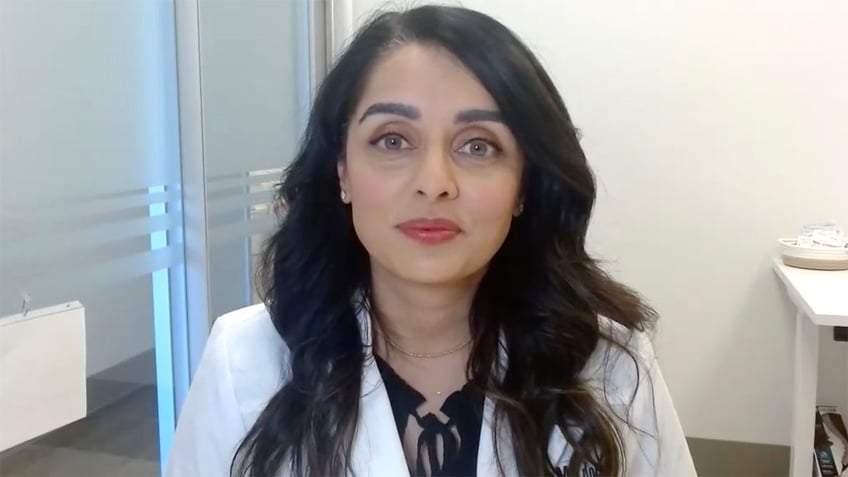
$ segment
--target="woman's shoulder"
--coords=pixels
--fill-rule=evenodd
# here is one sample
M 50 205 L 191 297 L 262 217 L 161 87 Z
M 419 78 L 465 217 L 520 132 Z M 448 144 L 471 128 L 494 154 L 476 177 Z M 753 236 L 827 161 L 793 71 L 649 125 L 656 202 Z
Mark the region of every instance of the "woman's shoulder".
M 267 352 L 279 352 L 278 347 L 283 344 L 271 320 L 270 314 L 265 304 L 257 304 L 238 309 L 222 315 L 214 321 L 210 334 L 209 342 L 211 343 L 216 340 L 222 341 L 229 345 L 239 346 L 243 340 L 256 340 L 256 344 L 262 347 Z
M 226 367 L 226 374 L 230 376 L 232 389 L 246 423 L 252 422 L 264 408 L 270 398 L 278 389 L 289 373 L 288 363 L 289 355 L 288 349 L 273 324 L 269 311 L 263 303 L 242 308 L 223 315 L 214 322 L 207 345 L 207 353 L 223 355 L 210 360 Z
M 655 354 L 652 337 L 648 332 L 629 328 L 608 318 L 600 317 L 599 323 L 602 336 L 584 369 L 583 378 L 599 401 L 607 406 L 614 421 L 618 423 L 628 463 L 628 475 L 639 476 L 657 475 L 692 476 L 696 475 L 683 431 Z
M 642 383 L 651 378 L 651 374 L 656 365 L 656 360 L 650 332 L 631 328 L 604 316 L 599 316 L 600 339 L 584 367 L 582 376 L 590 387 L 603 390 L 610 401 L 630 401 Z
M 220 316 L 213 324 L 207 346 L 213 348 L 217 347 L 225 348 L 228 354 L 230 366 L 243 367 L 261 362 L 278 366 L 288 357 L 288 350 L 273 324 L 269 311 L 265 304 L 258 304 L 239 309 Z
M 214 322 L 187 396 L 181 410 L 168 465 L 167 476 L 226 475 L 238 444 L 279 387 L 284 374 L 283 370 L 288 368 L 288 351 L 276 330 L 264 305 L 254 305 L 225 314 Z

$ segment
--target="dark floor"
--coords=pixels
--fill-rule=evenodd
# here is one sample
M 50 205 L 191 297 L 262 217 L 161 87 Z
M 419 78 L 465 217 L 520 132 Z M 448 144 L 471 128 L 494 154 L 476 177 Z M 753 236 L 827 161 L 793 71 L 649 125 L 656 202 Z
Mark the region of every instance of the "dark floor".
M 76 422 L 0 454 L 0 476 L 7 477 L 18 476 L 107 477 L 158 477 L 160 472 L 156 400 L 155 386 L 144 386 L 116 402 L 105 407 Z

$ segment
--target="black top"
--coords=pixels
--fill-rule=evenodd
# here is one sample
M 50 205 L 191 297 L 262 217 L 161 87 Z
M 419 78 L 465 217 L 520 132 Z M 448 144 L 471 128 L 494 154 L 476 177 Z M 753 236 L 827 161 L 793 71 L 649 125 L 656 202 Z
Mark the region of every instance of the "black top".
M 421 416 L 418 409 L 426 400 L 424 396 L 402 379 L 382 358 L 374 356 L 384 382 L 391 404 L 399 435 L 402 442 L 407 433 L 407 424 L 412 416 L 420 429 L 417 441 L 417 453 L 414 463 L 414 468 L 410 467 L 411 477 L 430 477 L 443 476 L 460 477 L 475 476 L 479 441 L 482 425 L 483 395 L 473 389 L 469 383 L 447 397 L 440 409 L 442 417 L 431 413 Z

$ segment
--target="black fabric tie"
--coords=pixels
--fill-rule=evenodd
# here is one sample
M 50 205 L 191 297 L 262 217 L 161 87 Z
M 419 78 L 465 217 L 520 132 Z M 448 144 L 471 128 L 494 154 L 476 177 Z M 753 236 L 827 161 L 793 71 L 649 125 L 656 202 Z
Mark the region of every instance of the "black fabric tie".
M 476 392 L 468 383 L 461 389 L 450 394 L 437 412 L 420 416 L 418 409 L 426 400 L 423 395 L 413 388 L 394 372 L 383 359 L 374 355 L 384 381 L 401 442 L 407 438 L 407 423 L 411 423 L 408 417 L 412 416 L 420 431 L 416 436 L 415 463 L 409 462 L 410 477 L 472 477 L 476 475 L 476 465 L 480 434 L 482 428 L 483 394 Z
M 419 417 L 416 412 L 414 415 L 422 431 L 418 439 L 417 449 L 416 470 L 416 475 L 428 475 L 437 476 L 446 475 L 445 468 L 447 463 L 455 461 L 459 453 L 460 443 L 450 428 L 454 425 L 451 421 L 443 423 L 433 414 L 429 413 L 423 417 Z M 427 474 L 424 464 L 425 452 L 430 469 Z M 439 437 L 441 437 L 442 445 L 441 454 L 439 450 Z M 440 462 L 439 455 L 442 457 Z

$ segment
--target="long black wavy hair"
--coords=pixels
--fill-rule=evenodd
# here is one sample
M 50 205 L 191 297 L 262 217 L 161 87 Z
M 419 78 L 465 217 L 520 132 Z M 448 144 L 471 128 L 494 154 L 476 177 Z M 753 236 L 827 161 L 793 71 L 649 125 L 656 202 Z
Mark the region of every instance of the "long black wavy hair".
M 470 380 L 495 402 L 495 420 L 509 424 L 518 471 L 523 475 L 557 475 L 546 449 L 554 428 L 581 430 L 563 433 L 575 451 L 569 466 L 576 473 L 584 463 L 593 465 L 601 475 L 618 475 L 625 466 L 621 435 L 606 407 L 592 394 L 579 375 L 600 339 L 617 341 L 598 324 L 601 314 L 633 330 L 651 327 L 655 315 L 634 292 L 611 279 L 585 251 L 585 238 L 596 194 L 595 181 L 562 98 L 536 57 L 508 28 L 485 14 L 462 8 L 429 5 L 403 11 L 379 13 L 360 30 L 328 74 L 318 92 L 298 154 L 284 176 L 276 200 L 281 212 L 280 228 L 267 242 L 258 281 L 276 328 L 291 353 L 285 365 L 289 378 L 272 398 L 238 448 L 231 467 L 232 476 L 274 476 L 283 468 L 295 475 L 341 475 L 351 470 L 351 448 L 359 411 L 362 371 L 367 354 L 357 317 L 362 304 L 351 298 L 370 293 L 370 267 L 367 253 L 354 232 L 350 208 L 341 202 L 337 163 L 343 156 L 347 127 L 372 68 L 389 49 L 415 42 L 448 51 L 469 69 L 493 97 L 525 157 L 523 184 L 524 213 L 514 220 L 504 244 L 494 257 L 474 296 L 470 319 L 473 342 L 467 372 Z M 498 351 L 509 353 L 506 369 L 498 369 Z M 506 342 L 502 350 L 498 343 L 501 330 Z

